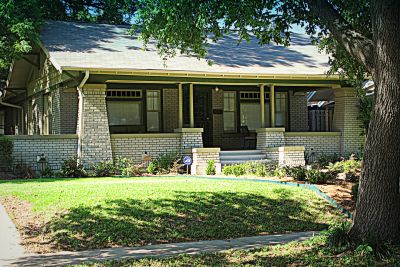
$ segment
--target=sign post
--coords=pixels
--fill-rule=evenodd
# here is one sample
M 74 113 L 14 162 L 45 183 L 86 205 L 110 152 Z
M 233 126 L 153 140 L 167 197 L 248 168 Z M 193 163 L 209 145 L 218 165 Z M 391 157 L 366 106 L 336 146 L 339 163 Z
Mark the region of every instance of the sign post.
M 183 158 L 183 162 L 185 166 L 186 165 L 187 173 L 187 175 L 189 171 L 189 167 L 192 163 L 192 158 L 190 156 L 186 156 Z

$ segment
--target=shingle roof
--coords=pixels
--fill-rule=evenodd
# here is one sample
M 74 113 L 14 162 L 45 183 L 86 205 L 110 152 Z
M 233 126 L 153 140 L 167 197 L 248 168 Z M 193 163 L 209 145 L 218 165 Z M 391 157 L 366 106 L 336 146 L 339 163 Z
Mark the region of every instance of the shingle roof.
M 312 45 L 309 38 L 305 35 L 294 33 L 292 39 L 292 44 L 288 47 L 278 45 L 258 46 L 256 38 L 252 39 L 251 43 L 243 42 L 237 45 L 237 35 L 233 33 L 210 45 L 208 58 L 215 63 L 210 66 L 206 61 L 183 55 L 179 55 L 164 62 L 157 53 L 153 44 L 149 44 L 146 50 L 142 49 L 142 42 L 135 36 L 130 36 L 127 32 L 130 27 L 104 24 L 97 24 L 54 21 L 47 21 L 41 35 L 42 43 L 49 53 L 52 60 L 61 67 L 78 68 L 97 68 L 143 70 L 164 70 L 173 71 L 239 73 L 266 74 L 325 74 L 328 69 L 328 56 L 319 53 L 316 47 Z

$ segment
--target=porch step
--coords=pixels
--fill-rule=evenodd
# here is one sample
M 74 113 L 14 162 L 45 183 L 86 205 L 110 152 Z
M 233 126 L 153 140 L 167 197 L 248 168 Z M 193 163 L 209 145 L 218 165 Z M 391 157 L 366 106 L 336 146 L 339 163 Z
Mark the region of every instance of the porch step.
M 227 165 L 238 164 L 248 162 L 266 162 L 267 160 L 266 156 L 262 151 L 256 150 L 237 150 L 235 151 L 221 151 L 220 154 L 220 160 L 222 165 Z

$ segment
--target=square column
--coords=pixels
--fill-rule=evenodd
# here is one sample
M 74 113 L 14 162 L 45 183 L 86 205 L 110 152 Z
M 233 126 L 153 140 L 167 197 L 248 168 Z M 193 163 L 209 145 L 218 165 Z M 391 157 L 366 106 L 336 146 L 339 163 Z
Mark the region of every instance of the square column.
M 361 136 L 362 131 L 362 127 L 361 123 L 358 118 L 359 116 L 359 100 L 357 96 L 354 88 L 342 88 L 338 89 L 334 89 L 335 102 L 334 113 L 334 131 L 341 131 L 340 150 L 342 154 L 355 153 L 361 151 L 365 141 L 365 137 Z
M 270 107 L 271 117 L 270 115 L 271 121 L 271 127 L 274 128 L 276 126 L 275 121 L 275 88 L 273 84 L 270 87 Z
M 285 128 L 261 128 L 256 130 L 257 134 L 257 150 L 260 150 L 265 152 L 267 148 L 284 146 L 285 144 L 285 138 L 284 136 Z
M 79 143 L 80 151 L 78 149 L 78 154 L 83 164 L 87 165 L 90 163 L 95 163 L 112 159 L 112 152 L 106 104 L 106 85 L 102 84 L 86 84 L 83 88 L 79 98 L 80 103 L 79 108 L 78 120 L 81 124 L 78 128 Z

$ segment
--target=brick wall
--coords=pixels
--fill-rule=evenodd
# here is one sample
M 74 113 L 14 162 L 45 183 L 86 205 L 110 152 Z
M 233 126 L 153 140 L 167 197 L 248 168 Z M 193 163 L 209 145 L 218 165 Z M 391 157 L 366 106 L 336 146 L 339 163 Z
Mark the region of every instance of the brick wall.
M 111 142 L 112 152 L 113 158 L 120 157 L 124 157 L 132 159 L 137 163 L 140 163 L 142 160 L 142 155 L 146 152 L 153 158 L 155 158 L 161 154 L 170 153 L 180 153 L 181 138 L 179 133 L 177 134 L 162 134 L 158 134 L 134 135 L 136 134 L 128 135 L 111 135 Z
M 212 159 L 215 163 L 216 170 L 216 174 L 220 174 L 221 173 L 220 152 L 220 148 L 196 148 L 192 150 L 193 156 L 193 163 L 191 166 L 191 174 L 196 175 L 205 175 L 206 173 L 207 162 Z
M 257 130 L 257 149 L 260 150 L 265 150 L 265 148 L 275 147 L 279 147 L 285 145 L 284 132 L 284 128 L 263 128 Z
M 78 93 L 76 89 L 69 89 L 61 92 L 60 111 L 61 114 L 60 119 L 60 134 L 75 134 L 77 131 L 78 108 Z
M 178 112 L 179 114 L 178 105 L 178 89 L 163 89 L 163 116 L 164 132 L 174 132 L 175 129 L 178 128 Z
M 47 157 L 49 165 L 54 169 L 59 169 L 64 160 L 76 156 L 77 150 L 77 135 L 59 135 L 41 136 L 35 135 L 37 136 L 7 136 L 13 141 L 14 147 L 13 156 L 16 164 L 23 163 L 31 166 L 32 168 L 37 169 L 37 156 L 43 154 Z
M 289 101 L 290 131 L 308 131 L 309 127 L 308 126 L 308 118 L 307 103 L 307 99 L 305 93 L 297 92 L 295 95 L 293 91 L 290 91 L 289 96 Z
M 93 163 L 112 159 L 112 154 L 110 136 L 107 112 L 105 97 L 106 85 L 94 85 L 86 84 L 83 89 L 84 98 L 83 99 L 83 110 L 81 111 L 79 116 L 83 116 L 83 123 L 81 131 L 81 157 L 84 164 Z
M 355 89 L 351 88 L 343 88 L 334 90 L 335 97 L 334 130 L 342 132 L 342 138 L 340 144 L 340 149 L 343 154 L 351 153 L 360 151 L 364 143 L 364 139 L 361 135 L 362 130 L 360 121 L 358 120 L 359 112 L 359 101 L 356 95 Z
M 340 133 L 323 133 L 325 132 L 317 133 L 313 133 L 313 135 L 309 135 L 308 133 L 298 133 L 292 132 L 294 133 L 285 133 L 285 145 L 290 146 L 305 146 L 306 153 L 310 153 L 312 151 L 317 155 L 325 155 L 340 154 L 340 143 L 341 137 Z

